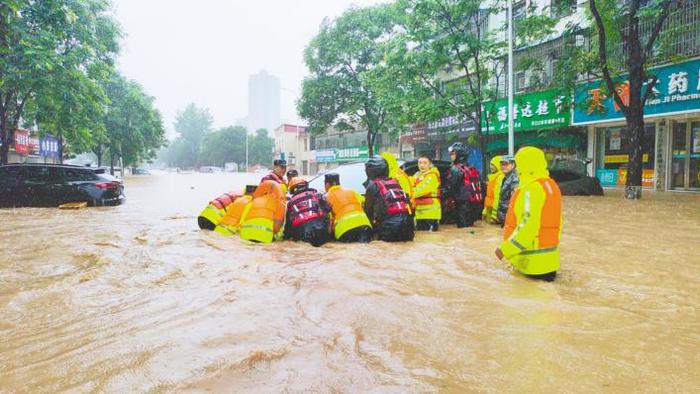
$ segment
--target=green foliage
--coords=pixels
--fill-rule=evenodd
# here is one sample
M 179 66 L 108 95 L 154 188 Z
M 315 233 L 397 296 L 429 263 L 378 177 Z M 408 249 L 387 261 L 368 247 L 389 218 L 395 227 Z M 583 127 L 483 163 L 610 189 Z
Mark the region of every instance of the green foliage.
M 104 110 L 106 98 L 99 84 L 113 64 L 113 59 L 118 50 L 119 29 L 110 13 L 110 3 L 106 0 L 46 0 L 42 1 L 14 0 L 9 2 L 5 1 L 0 4 L 0 91 L 0 137 L 4 143 L 0 153 L 0 162 L 6 162 L 9 145 L 20 119 L 37 124 L 46 132 L 51 132 L 70 144 L 73 150 L 83 150 L 90 147 L 93 133 L 103 132 L 99 120 Z
M 125 166 L 139 164 L 144 161 L 153 158 L 157 149 L 164 145 L 165 141 L 164 135 L 165 131 L 160 113 L 154 107 L 154 99 L 146 95 L 141 86 L 137 83 L 126 79 L 116 73 L 103 85 L 110 103 L 105 108 L 105 113 L 103 119 L 104 133 L 94 134 L 95 140 L 96 153 L 101 152 L 103 147 L 108 149 L 111 157 L 118 156 L 122 158 Z
M 390 114 L 382 103 L 372 81 L 372 74 L 384 62 L 383 43 L 393 35 L 395 13 L 390 5 L 381 5 L 367 8 L 351 8 L 338 18 L 332 21 L 324 21 L 319 32 L 306 49 L 304 59 L 311 74 L 303 81 L 302 96 L 297 105 L 301 116 L 308 121 L 310 133 L 322 132 L 331 126 L 340 129 L 367 129 L 367 144 L 372 146 L 378 133 L 388 131 L 392 123 Z
M 213 119 L 208 109 L 204 108 L 198 108 L 194 103 L 190 103 L 184 110 L 178 112 L 174 125 L 176 131 L 179 135 L 178 139 L 183 142 L 177 145 L 178 159 L 177 166 L 182 167 L 193 167 L 199 165 L 198 158 L 199 160 L 200 145 L 206 134 L 210 132 L 213 123 Z
M 230 126 L 205 135 L 202 141 L 199 154 L 200 156 L 199 162 L 204 165 L 223 167 L 226 162 L 233 162 L 241 164 L 245 164 L 245 148 L 247 131 L 244 127 L 236 126 L 237 127 Z
M 258 129 L 253 136 L 249 137 L 249 161 L 250 165 L 257 164 L 268 166 L 271 164 L 273 160 L 274 140 L 268 136 L 268 133 L 266 129 Z

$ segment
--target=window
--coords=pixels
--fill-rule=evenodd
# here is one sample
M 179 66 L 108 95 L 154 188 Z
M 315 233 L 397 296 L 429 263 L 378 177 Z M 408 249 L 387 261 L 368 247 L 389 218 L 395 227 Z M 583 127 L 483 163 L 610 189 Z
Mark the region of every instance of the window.
M 19 178 L 20 174 L 19 167 L 15 166 L 10 166 L 6 167 L 0 167 L 0 184 L 15 184 Z
M 308 138 L 304 138 L 303 141 L 304 139 L 304 152 L 307 152 L 308 150 Z
M 65 180 L 70 182 L 81 181 L 90 181 L 95 180 L 96 177 L 89 171 L 87 170 L 68 168 L 64 168 L 63 171 Z
M 36 183 L 44 183 L 49 182 L 58 178 L 57 173 L 55 168 L 47 167 L 33 166 L 31 167 L 23 167 L 24 178 L 25 182 Z
M 523 92 L 528 86 L 528 80 L 525 72 L 524 71 L 520 71 L 520 72 L 515 73 L 515 91 L 519 93 L 519 92 Z

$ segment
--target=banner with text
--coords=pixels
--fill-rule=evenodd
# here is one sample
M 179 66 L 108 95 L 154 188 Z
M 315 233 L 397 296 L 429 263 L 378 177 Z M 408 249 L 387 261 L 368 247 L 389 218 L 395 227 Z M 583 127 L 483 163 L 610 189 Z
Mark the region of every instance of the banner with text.
M 648 71 L 650 75 L 658 77 L 653 90 L 645 104 L 644 109 L 645 117 L 649 117 L 700 111 L 700 58 L 682 63 L 653 68 Z M 573 124 L 580 125 L 620 120 L 624 119 L 624 115 L 601 81 L 583 83 L 576 87 L 574 106 Z M 618 93 L 624 104 L 629 103 L 629 83 L 626 76 L 618 80 L 615 86 Z M 648 83 L 644 83 L 643 92 L 647 89 Z

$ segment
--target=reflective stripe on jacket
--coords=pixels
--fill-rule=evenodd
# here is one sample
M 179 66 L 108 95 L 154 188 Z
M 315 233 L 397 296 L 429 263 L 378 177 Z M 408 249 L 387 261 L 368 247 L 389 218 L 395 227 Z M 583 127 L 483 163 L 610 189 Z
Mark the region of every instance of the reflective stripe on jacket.
M 542 274 L 558 271 L 560 265 L 559 250 L 559 245 L 562 223 L 562 204 L 561 193 L 556 182 L 549 178 L 539 178 L 526 185 L 522 185 L 514 192 L 506 217 L 504 232 L 504 242 L 499 246 L 506 257 L 521 273 L 533 275 Z

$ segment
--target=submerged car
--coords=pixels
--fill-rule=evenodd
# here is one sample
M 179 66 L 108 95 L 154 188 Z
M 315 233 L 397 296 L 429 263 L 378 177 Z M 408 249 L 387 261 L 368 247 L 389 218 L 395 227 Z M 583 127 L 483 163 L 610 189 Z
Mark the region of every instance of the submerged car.
M 552 162 L 549 167 L 550 177 L 556 181 L 561 191 L 562 195 L 589 196 L 602 196 L 604 192 L 599 180 L 597 178 L 588 176 L 586 171 L 586 167 L 590 160 L 567 160 L 557 159 Z
M 119 205 L 125 201 L 124 188 L 122 182 L 106 173 L 105 169 L 68 165 L 28 164 L 11 164 L 0 166 L 0 207 L 54 207 L 71 202 L 87 202 L 89 206 L 112 205 Z

